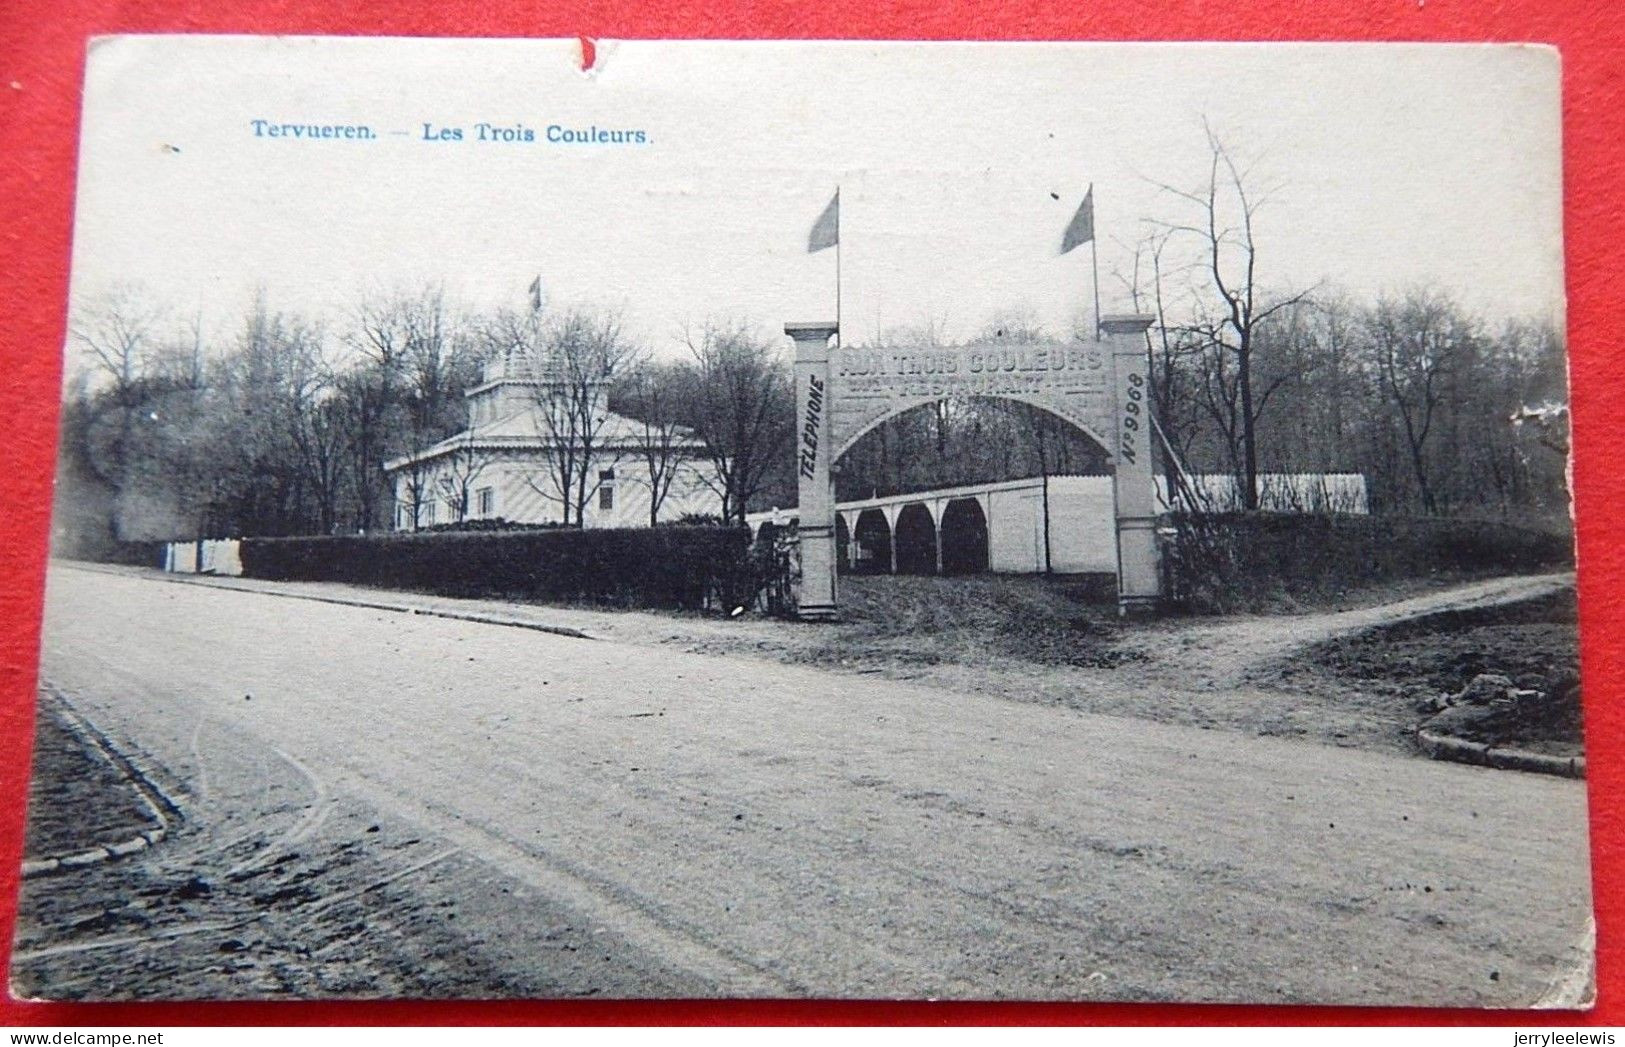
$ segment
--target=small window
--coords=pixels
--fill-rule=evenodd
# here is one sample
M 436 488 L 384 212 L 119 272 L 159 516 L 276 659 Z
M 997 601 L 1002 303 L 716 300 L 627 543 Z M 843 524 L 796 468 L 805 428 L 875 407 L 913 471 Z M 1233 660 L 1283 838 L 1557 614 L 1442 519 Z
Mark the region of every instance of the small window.
M 495 496 L 494 488 L 488 486 L 478 489 L 476 498 L 478 515 L 482 517 L 492 517 L 495 513 Z
M 614 487 L 615 475 L 614 468 L 600 470 L 599 497 L 599 503 L 598 508 L 603 511 L 614 510 Z
M 424 522 L 429 525 L 433 525 L 436 521 L 437 511 L 437 503 L 433 501 L 428 501 L 424 506 Z

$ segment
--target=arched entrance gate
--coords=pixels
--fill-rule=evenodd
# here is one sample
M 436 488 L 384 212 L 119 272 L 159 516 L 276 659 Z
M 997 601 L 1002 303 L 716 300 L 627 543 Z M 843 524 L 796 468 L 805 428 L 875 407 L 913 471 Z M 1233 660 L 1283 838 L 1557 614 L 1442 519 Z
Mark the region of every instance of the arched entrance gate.
M 831 349 L 834 323 L 791 323 L 784 328 L 794 340 L 798 420 L 796 449 L 799 486 L 799 530 L 802 573 L 797 612 L 803 619 L 830 619 L 837 614 L 837 537 L 831 465 L 865 433 L 893 415 L 951 396 L 999 397 L 1030 403 L 1069 421 L 1102 445 L 1113 464 L 1120 612 L 1152 610 L 1159 594 L 1155 529 L 1156 499 L 1151 457 L 1144 334 L 1153 316 L 1103 316 L 1100 341 L 1013 343 L 994 341 L 951 347 Z

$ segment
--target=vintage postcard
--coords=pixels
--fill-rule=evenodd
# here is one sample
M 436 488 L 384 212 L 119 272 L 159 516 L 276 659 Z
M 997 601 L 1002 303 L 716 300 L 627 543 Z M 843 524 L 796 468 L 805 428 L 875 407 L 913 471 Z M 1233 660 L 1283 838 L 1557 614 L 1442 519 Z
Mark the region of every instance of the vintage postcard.
M 699 997 L 1188 1001 L 1576 1008 L 1593 997 L 1593 932 L 1568 464 L 1558 54 L 1542 47 L 609 42 L 552 41 L 125 36 L 89 43 L 57 487 L 25 864 L 9 979 L 18 996 L 51 999 Z

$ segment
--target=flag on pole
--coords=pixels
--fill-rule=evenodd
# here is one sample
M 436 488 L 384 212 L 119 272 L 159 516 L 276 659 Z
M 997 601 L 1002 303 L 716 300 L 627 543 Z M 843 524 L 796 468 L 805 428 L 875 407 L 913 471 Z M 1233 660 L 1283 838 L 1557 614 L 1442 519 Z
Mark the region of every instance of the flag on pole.
M 839 189 L 837 189 L 830 202 L 816 221 L 810 232 L 808 244 L 808 253 L 814 253 L 839 244 Z
M 1060 253 L 1064 255 L 1082 244 L 1093 242 L 1095 237 L 1094 224 L 1094 214 L 1091 184 L 1078 210 L 1064 232 Z
M 531 308 L 534 313 L 542 313 L 545 303 L 545 295 L 539 274 L 532 282 L 527 289 L 530 296 Z

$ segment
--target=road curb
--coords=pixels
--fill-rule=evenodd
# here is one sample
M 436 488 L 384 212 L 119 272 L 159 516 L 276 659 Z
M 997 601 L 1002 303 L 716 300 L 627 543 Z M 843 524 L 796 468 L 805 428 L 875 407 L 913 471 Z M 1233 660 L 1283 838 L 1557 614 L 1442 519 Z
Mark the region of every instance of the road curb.
M 1583 779 L 1585 775 L 1585 757 L 1560 757 L 1513 748 L 1495 747 L 1420 728 L 1418 732 L 1419 743 L 1428 757 L 1501 769 L 1514 770 Z
M 53 689 L 47 688 L 52 700 L 56 702 L 64 724 L 80 743 L 100 755 L 134 791 L 155 826 L 121 840 L 83 850 L 36 859 L 24 859 L 21 868 L 21 878 L 27 879 L 90 866 L 141 852 L 165 840 L 173 824 L 181 819 L 181 807 L 156 781 L 151 773 L 112 743 L 104 734 L 77 714 L 63 697 Z
M 578 639 L 592 640 L 597 638 L 572 627 L 528 621 L 490 613 L 453 611 L 406 604 L 379 602 L 347 598 L 295 593 L 194 580 L 164 579 L 182 584 L 198 585 L 223 590 L 254 593 L 367 609 L 531 630 Z
M 133 577 L 163 582 L 303 600 L 343 606 L 433 617 L 451 620 L 524 629 L 577 639 L 594 640 L 599 638 L 572 627 L 477 611 L 457 611 L 410 604 L 285 591 L 273 588 L 261 588 L 256 583 L 273 586 L 278 583 L 244 578 L 245 585 L 213 580 L 209 575 L 180 575 L 148 569 L 139 574 L 122 571 L 110 571 L 89 563 L 74 561 L 66 564 L 72 568 L 125 577 Z

